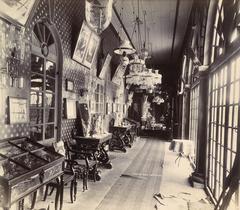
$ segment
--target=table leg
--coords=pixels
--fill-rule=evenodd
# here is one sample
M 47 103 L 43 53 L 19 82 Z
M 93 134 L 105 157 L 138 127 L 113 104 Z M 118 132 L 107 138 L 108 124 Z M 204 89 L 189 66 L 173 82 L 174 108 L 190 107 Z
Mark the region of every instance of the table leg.
M 24 199 L 21 199 L 18 203 L 18 210 L 24 210 Z
M 60 210 L 62 210 L 63 202 L 63 198 L 64 188 L 64 184 L 63 175 L 61 175 L 60 188 Z
M 31 209 L 34 209 L 36 201 L 37 195 L 37 189 L 33 194 L 32 204 L 31 205 Z
M 104 145 L 101 145 L 100 148 L 100 152 L 99 150 L 100 154 L 100 160 L 107 169 L 111 169 L 112 167 L 112 165 L 107 152 L 104 147 Z

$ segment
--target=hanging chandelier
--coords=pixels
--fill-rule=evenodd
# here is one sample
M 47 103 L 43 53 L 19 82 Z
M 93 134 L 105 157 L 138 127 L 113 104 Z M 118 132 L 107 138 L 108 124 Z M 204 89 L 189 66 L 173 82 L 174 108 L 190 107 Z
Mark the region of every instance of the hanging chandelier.
M 130 61 L 129 66 L 130 71 L 128 75 L 126 75 L 126 82 L 128 86 L 135 85 L 139 86 L 138 87 L 138 88 L 143 89 L 150 90 L 151 93 L 156 87 L 158 85 L 162 83 L 162 76 L 163 75 L 159 74 L 159 70 L 154 70 L 146 68 L 145 62 L 142 58 L 141 60 L 136 54 L 134 58 L 134 59 Z
M 139 0 L 138 1 L 138 13 L 135 22 L 132 34 L 136 33 L 137 49 L 137 54 L 135 54 L 133 59 L 129 61 L 129 73 L 126 77 L 126 83 L 128 87 L 135 86 L 137 86 L 138 89 L 145 90 L 150 93 L 157 89 L 155 88 L 162 83 L 162 76 L 163 75 L 159 74 L 159 70 L 155 70 L 147 68 L 145 64 L 145 60 L 149 57 L 149 51 L 146 46 L 147 42 L 147 37 L 146 16 L 146 11 L 142 12 L 144 13 L 144 42 L 142 42 L 141 31 L 140 25 L 143 23 L 140 18 L 139 15 Z M 149 28 L 148 30 L 148 39 L 149 39 Z M 149 44 L 149 40 L 148 40 L 148 44 Z
M 85 0 L 85 17 L 88 24 L 91 28 L 92 28 L 99 34 L 108 27 L 111 21 L 112 15 L 112 8 L 113 0 L 99 0 L 101 1 L 95 0 Z

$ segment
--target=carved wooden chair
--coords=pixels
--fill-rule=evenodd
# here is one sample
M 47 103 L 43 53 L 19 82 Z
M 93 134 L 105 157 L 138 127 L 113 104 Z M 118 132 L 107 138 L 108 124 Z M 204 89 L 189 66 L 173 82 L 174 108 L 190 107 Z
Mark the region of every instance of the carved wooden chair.
M 65 157 L 64 166 L 64 172 L 63 179 L 64 185 L 68 185 L 66 184 L 70 183 L 70 197 L 72 204 L 76 199 L 77 187 L 77 183 L 76 178 L 79 171 L 75 169 L 77 164 L 77 163 L 66 158 Z M 62 192 L 61 189 L 61 185 L 59 184 L 60 180 L 58 179 L 56 179 L 56 181 L 49 182 L 46 186 L 45 192 L 43 200 L 45 201 L 48 195 L 50 195 L 53 193 L 54 189 L 56 189 L 55 204 L 55 206 L 57 206 L 59 197 Z M 59 141 L 59 142 L 53 144 L 53 147 L 55 151 L 65 156 L 66 151 L 65 150 L 63 141 Z M 51 189 L 49 193 L 49 191 L 50 187 Z
M 94 181 L 98 180 L 97 179 L 98 171 L 97 167 L 98 165 L 97 157 L 95 153 L 91 150 L 87 148 L 82 148 L 77 146 L 79 145 L 75 144 L 70 143 L 72 142 L 66 141 L 65 144 L 66 151 L 68 159 L 73 161 L 77 163 L 77 165 L 75 165 L 76 170 L 78 170 L 79 171 L 78 176 L 78 178 L 82 178 L 83 182 L 83 191 L 88 189 L 88 180 L 91 175 Z
M 121 133 L 116 129 L 114 129 L 114 121 L 116 121 L 112 118 L 109 123 L 109 132 L 112 133 L 112 138 L 109 143 L 109 149 L 113 151 L 114 150 L 120 150 L 124 152 L 126 152 L 125 144 L 124 139 Z

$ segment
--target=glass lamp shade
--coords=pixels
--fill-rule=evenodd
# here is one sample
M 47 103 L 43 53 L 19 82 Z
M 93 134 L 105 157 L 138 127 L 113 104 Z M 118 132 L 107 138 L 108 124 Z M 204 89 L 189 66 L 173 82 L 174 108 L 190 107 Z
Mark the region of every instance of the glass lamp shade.
M 112 15 L 112 6 L 113 0 L 99 0 L 101 1 L 93 0 L 86 0 L 85 3 L 85 17 L 88 24 L 88 25 L 92 28 L 99 34 L 108 27 L 111 21 Z
M 129 55 L 135 53 L 136 51 L 132 46 L 128 40 L 123 40 L 121 43 L 121 44 L 118 49 L 117 47 L 114 51 L 114 53 L 118 55 L 122 55 L 124 54 Z
M 162 75 L 158 73 L 155 72 L 154 74 L 152 71 L 152 69 L 143 68 L 143 71 L 131 71 L 130 74 L 126 75 L 126 83 L 129 85 L 138 85 L 140 89 L 155 89 L 156 85 L 158 85 L 162 83 Z

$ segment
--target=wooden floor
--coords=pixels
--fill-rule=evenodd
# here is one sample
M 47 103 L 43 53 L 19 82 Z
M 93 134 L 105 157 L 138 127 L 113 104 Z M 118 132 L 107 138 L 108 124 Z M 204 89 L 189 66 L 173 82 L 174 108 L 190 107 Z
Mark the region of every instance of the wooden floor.
M 102 179 L 98 182 L 89 181 L 88 191 L 82 192 L 82 181 L 78 179 L 78 187 L 77 200 L 73 203 L 70 202 L 69 193 L 69 186 L 64 186 L 64 199 L 63 210 L 139 210 L 183 210 L 210 209 L 203 204 L 201 199 L 207 197 L 202 189 L 193 188 L 187 183 L 188 176 L 192 173 L 192 169 L 187 158 L 182 158 L 180 164 L 175 163 L 177 154 L 169 150 L 169 143 L 151 138 L 139 138 L 134 144 L 132 148 L 128 148 L 126 153 L 117 151 L 109 152 L 110 158 L 113 164 L 113 169 L 101 169 Z M 38 209 L 46 209 L 50 206 L 50 210 L 54 210 L 54 192 L 52 196 L 48 196 L 47 201 L 42 201 L 38 202 Z M 160 193 L 165 196 L 160 203 L 152 197 L 156 193 Z M 201 208 L 198 207 L 201 203 Z M 190 204 L 193 206 L 191 209 Z
M 120 177 L 116 182 L 111 188 L 97 208 L 97 210 L 140 210 L 153 209 L 154 203 L 156 202 L 153 197 L 154 193 L 159 192 L 162 174 L 163 169 L 164 155 L 164 142 L 157 140 L 150 139 L 146 140 L 145 144 L 127 169 Z

